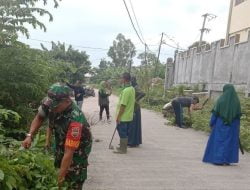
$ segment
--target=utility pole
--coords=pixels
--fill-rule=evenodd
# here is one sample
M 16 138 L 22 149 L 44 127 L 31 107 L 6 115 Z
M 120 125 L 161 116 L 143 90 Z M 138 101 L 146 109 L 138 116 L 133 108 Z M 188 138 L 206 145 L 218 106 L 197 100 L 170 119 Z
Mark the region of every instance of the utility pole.
M 165 73 L 164 86 L 163 98 L 165 98 L 166 94 L 166 89 L 167 81 L 168 67 L 168 63 L 166 63 L 165 69 Z
M 201 16 L 204 17 L 203 24 L 202 23 L 202 28 L 200 30 L 201 32 L 199 44 L 199 47 L 201 47 L 203 38 L 203 35 L 205 31 L 208 32 L 211 30 L 207 28 L 205 28 L 207 18 L 208 20 L 209 21 L 216 18 L 218 16 L 211 14 L 207 13 Z
M 160 43 L 158 51 L 157 61 L 155 65 L 155 70 L 154 75 L 156 78 L 157 71 L 157 67 L 159 62 L 159 58 L 161 50 L 162 43 L 163 41 L 163 37 L 164 33 L 162 31 Z
M 145 71 L 146 74 L 146 78 L 145 76 L 146 80 L 146 86 L 147 94 L 146 92 L 147 102 L 149 102 L 149 91 L 150 85 L 148 84 L 149 82 L 148 70 L 147 55 L 147 45 L 145 42 L 145 58 L 144 56 L 145 60 L 145 69 L 146 73 Z

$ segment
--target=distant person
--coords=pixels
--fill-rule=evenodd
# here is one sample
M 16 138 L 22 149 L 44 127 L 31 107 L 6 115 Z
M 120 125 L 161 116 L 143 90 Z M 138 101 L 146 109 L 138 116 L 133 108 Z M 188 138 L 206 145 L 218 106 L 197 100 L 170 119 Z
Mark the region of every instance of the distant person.
M 135 91 L 134 87 L 131 86 L 131 77 L 129 73 L 123 73 L 121 81 L 123 85 L 123 89 L 121 93 L 120 92 L 119 100 L 117 105 L 116 118 L 116 122 L 117 126 L 116 127 L 119 134 L 120 140 L 120 146 L 114 153 L 126 154 L 127 153 L 128 135 L 128 131 L 130 126 L 133 119 L 134 108 L 135 102 Z
M 81 82 L 78 80 L 77 80 L 75 85 L 74 85 L 67 83 L 66 84 L 71 88 L 74 90 L 75 100 L 79 108 L 82 109 L 83 102 L 85 91 L 83 87 L 82 86 Z
M 140 105 L 139 101 L 145 96 L 145 93 L 142 92 L 139 87 L 136 80 L 136 77 L 132 77 L 131 80 L 131 84 L 135 89 L 135 102 L 134 115 L 133 120 L 129 129 L 128 138 L 128 146 L 131 147 L 138 147 L 141 143 L 142 145 L 142 134 L 141 117 L 141 112 Z
M 174 110 L 175 116 L 175 121 L 177 126 L 181 128 L 184 128 L 183 123 L 183 109 L 184 107 L 188 108 L 188 112 L 190 117 L 191 117 L 191 112 L 194 110 L 199 110 L 203 107 L 198 105 L 199 101 L 199 98 L 195 96 L 193 97 L 178 97 L 174 99 L 173 99 L 171 103 Z
M 223 88 L 223 94 L 220 96 L 212 110 L 212 115 L 210 121 L 210 126 L 212 130 L 209 138 L 203 159 L 203 163 L 204 162 L 210 163 L 218 165 L 228 165 L 231 163 L 238 163 L 239 159 L 239 134 L 241 111 L 241 107 L 239 99 L 233 85 L 229 84 L 225 84 Z
M 105 110 L 108 123 L 109 121 L 110 123 L 110 119 L 109 104 L 109 96 L 110 96 L 112 92 L 107 83 L 108 82 L 103 81 L 100 83 L 100 87 L 98 93 L 98 102 L 100 109 L 99 116 L 99 120 L 102 120 L 102 115 L 105 108 Z

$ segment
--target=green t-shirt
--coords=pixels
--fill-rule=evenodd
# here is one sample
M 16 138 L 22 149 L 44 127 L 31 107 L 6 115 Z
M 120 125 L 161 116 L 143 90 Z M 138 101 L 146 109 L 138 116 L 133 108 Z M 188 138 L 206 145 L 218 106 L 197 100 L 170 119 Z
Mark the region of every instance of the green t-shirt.
M 121 117 L 121 119 L 120 121 L 124 122 L 128 122 L 133 120 L 134 107 L 135 103 L 135 89 L 131 86 L 126 86 L 122 91 L 119 97 L 119 101 L 117 105 L 116 117 L 118 115 L 120 108 L 121 104 L 122 105 L 126 106 L 124 112 Z

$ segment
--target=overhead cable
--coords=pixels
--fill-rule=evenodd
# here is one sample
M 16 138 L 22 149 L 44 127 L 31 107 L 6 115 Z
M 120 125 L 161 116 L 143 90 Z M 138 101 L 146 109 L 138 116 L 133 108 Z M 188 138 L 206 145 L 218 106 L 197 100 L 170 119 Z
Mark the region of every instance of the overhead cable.
M 129 18 L 134 30 L 135 30 L 137 36 L 140 41 L 144 46 L 145 44 L 145 43 L 141 38 L 137 30 L 136 29 L 135 25 L 134 24 L 131 16 L 126 3 L 125 0 L 123 0 L 126 10 L 128 14 Z
M 63 43 L 66 45 L 71 46 L 69 45 L 76 47 L 85 49 L 100 50 L 106 51 L 110 49 L 103 48 L 97 47 L 82 46 L 78 45 L 76 45 L 67 43 Z M 46 43 L 50 43 L 51 45 L 52 41 L 48 41 L 44 40 L 36 39 L 29 38 L 28 40 L 42 42 Z
M 146 43 L 142 33 L 142 31 L 137 18 L 135 13 L 133 5 L 131 0 L 129 0 L 133 14 L 135 19 L 136 23 L 137 26 L 141 36 L 144 42 Z

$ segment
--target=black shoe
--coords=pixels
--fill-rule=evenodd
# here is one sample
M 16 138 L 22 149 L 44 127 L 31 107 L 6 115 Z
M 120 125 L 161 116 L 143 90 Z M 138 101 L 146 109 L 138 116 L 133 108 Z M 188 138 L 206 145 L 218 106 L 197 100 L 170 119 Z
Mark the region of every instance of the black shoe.
M 178 128 L 184 129 L 187 129 L 189 127 L 184 126 L 182 126 Z
M 225 164 L 221 163 L 213 163 L 214 165 L 219 166 L 223 166 Z

